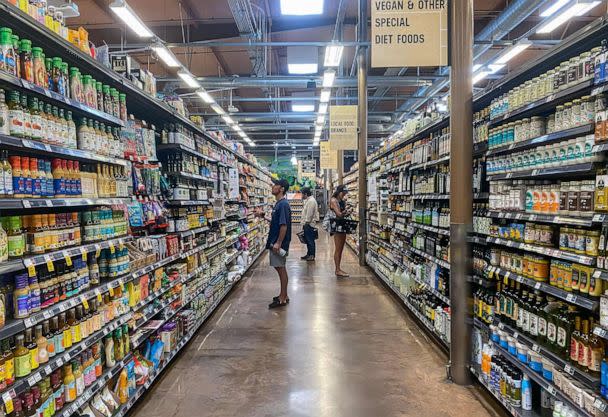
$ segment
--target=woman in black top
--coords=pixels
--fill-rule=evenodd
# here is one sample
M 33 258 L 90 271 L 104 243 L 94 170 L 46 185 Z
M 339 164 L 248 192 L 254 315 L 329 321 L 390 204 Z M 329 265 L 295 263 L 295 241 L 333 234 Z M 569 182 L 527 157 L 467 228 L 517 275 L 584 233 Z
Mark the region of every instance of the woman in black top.
M 332 196 L 330 203 L 330 208 L 334 213 L 337 219 L 343 219 L 350 215 L 351 211 L 346 206 L 345 197 L 348 191 L 345 186 L 341 185 L 336 188 L 336 189 Z M 342 254 L 346 240 L 346 233 L 339 233 L 333 233 L 335 246 L 334 256 L 335 270 L 336 277 L 347 277 L 350 275 L 341 269 Z

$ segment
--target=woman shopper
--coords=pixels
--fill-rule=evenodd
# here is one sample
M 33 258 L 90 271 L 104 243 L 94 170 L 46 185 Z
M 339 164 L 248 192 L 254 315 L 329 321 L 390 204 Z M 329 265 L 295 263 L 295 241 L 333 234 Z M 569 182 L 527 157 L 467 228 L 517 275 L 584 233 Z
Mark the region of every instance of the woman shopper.
M 330 208 L 335 215 L 336 219 L 338 222 L 351 214 L 351 211 L 346 206 L 345 198 L 348 191 L 344 185 L 339 185 L 333 194 L 330 203 Z M 341 267 L 342 254 L 346 240 L 346 233 L 334 232 L 336 233 L 331 233 L 334 237 L 335 250 L 334 253 L 335 273 L 337 277 L 347 277 L 350 275 L 342 270 Z

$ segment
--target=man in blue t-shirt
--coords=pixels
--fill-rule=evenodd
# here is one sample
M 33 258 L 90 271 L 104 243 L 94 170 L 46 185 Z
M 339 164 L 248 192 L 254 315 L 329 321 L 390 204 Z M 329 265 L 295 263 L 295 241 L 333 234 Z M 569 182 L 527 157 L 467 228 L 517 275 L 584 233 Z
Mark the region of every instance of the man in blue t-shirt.
M 289 186 L 288 180 L 283 179 L 273 180 L 274 184 L 272 188 L 272 193 L 276 199 L 276 203 L 273 209 L 270 221 L 270 228 L 266 247 L 269 251 L 269 257 L 270 265 L 275 268 L 279 276 L 281 287 L 279 296 L 273 298 L 273 302 L 269 304 L 269 309 L 286 306 L 289 301 L 287 294 L 288 278 L 286 267 L 286 259 L 288 254 L 291 237 L 291 209 L 286 196 Z

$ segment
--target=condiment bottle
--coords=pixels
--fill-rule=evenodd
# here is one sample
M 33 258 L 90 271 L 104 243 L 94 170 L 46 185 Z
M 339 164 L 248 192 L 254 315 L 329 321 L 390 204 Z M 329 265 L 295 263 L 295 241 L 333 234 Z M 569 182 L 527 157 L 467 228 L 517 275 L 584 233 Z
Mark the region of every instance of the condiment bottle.
M 48 362 L 49 358 L 49 353 L 48 355 L 47 347 L 48 343 L 46 338 L 43 334 L 43 325 L 35 325 L 35 337 L 36 343 L 38 347 L 37 356 L 37 360 L 39 364 L 43 364 Z
M 23 111 L 21 106 L 20 95 L 18 91 L 12 90 L 9 95 L 8 105 L 9 117 L 9 129 L 10 135 L 20 138 L 25 136 L 24 118 Z
M 63 382 L 64 390 L 63 388 L 64 394 L 64 400 L 65 404 L 73 402 L 77 398 L 76 391 L 76 383 L 75 378 L 73 374 L 73 363 L 67 363 L 63 368 L 63 376 L 64 374 Z
M 9 387 L 13 385 L 15 381 L 15 365 L 14 356 L 13 352 L 10 347 L 9 339 L 4 339 L 2 342 L 2 358 L 4 362 L 4 381 L 7 387 Z
M 38 358 L 38 347 L 33 336 L 31 327 L 25 330 L 25 347 L 29 350 L 30 354 L 30 365 L 32 371 L 39 367 Z
M 6 103 L 6 98 L 4 89 L 0 89 L 0 133 L 6 135 L 10 135 L 10 122 L 9 109 Z M 0 43 L 0 49 L 2 46 Z M 0 64 L 2 61 L 0 58 Z M 1 32 L 0 35 L 1 37 Z
M 54 341 L 55 347 L 57 354 L 62 354 L 65 350 L 65 325 L 66 327 L 65 313 L 60 313 L 58 317 L 54 317 L 57 321 L 57 326 L 53 321 L 53 326 L 55 329 L 54 336 Z
M 84 391 L 85 387 L 84 379 L 82 371 L 82 367 L 80 362 L 80 358 L 76 358 L 72 363 L 73 371 L 73 375 L 75 380 L 76 390 L 76 398 L 82 395 Z
M 20 378 L 29 375 L 31 372 L 31 368 L 30 351 L 25 346 L 25 336 L 22 334 L 20 334 L 15 337 L 14 362 L 15 364 L 15 377 Z
M 34 69 L 31 45 L 31 41 L 28 39 L 21 39 L 19 49 L 19 53 L 21 72 L 21 78 L 31 83 L 35 83 L 34 73 Z
M 57 317 L 53 317 L 49 323 L 49 320 L 44 320 L 42 325 L 43 329 L 43 334 L 47 342 L 46 349 L 49 358 L 53 358 L 56 354 L 55 341 L 54 332 L 54 328 L 51 326 L 57 324 Z

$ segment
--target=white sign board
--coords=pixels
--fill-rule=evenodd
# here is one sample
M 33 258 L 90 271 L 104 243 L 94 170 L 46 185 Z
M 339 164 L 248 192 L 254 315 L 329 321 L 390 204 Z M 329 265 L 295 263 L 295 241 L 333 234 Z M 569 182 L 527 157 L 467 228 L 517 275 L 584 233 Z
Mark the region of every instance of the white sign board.
M 240 195 L 239 190 L 239 179 L 238 170 L 231 167 L 228 171 L 229 194 L 229 199 L 238 199 Z
M 316 159 L 306 159 L 308 160 L 303 160 L 301 161 L 302 171 L 302 177 L 315 178 L 316 176 Z
M 338 158 L 337 151 L 331 149 L 329 141 L 320 142 L 320 169 L 337 169 L 338 165 Z
M 329 111 L 330 118 L 329 127 L 329 136 L 330 148 L 333 150 L 358 150 L 358 139 L 357 135 L 358 125 L 358 106 L 354 105 L 347 105 L 343 106 L 330 106 Z
M 444 66 L 448 65 L 448 0 L 371 0 L 372 33 L 371 38 L 371 67 L 413 67 Z
M 372 202 L 378 202 L 377 181 L 376 175 L 373 175 L 368 178 L 368 189 L 369 201 Z

